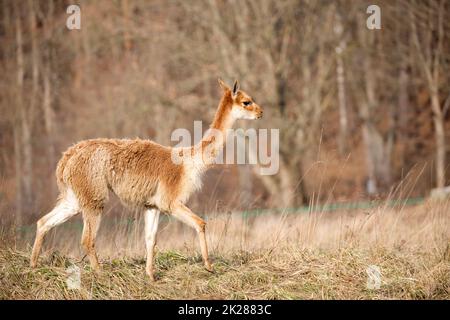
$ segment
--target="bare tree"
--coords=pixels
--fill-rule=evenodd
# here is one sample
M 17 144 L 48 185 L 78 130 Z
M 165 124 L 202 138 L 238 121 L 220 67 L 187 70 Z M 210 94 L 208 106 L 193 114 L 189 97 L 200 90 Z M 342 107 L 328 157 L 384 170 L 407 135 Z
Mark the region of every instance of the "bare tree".
M 21 12 L 17 3 L 14 4 L 14 9 L 16 40 L 16 63 L 17 67 L 16 96 L 17 111 L 15 131 L 14 135 L 15 139 L 16 176 L 17 181 L 16 185 L 17 189 L 17 221 L 18 225 L 22 222 L 22 218 L 24 206 L 24 201 L 31 192 L 30 172 L 27 172 L 30 168 L 24 168 L 23 162 L 24 152 L 23 148 L 24 144 L 29 142 L 30 133 L 29 130 L 29 125 L 23 99 L 24 89 L 24 70 L 23 37 L 21 16 Z
M 426 81 L 431 99 L 431 107 L 433 114 L 433 120 L 435 133 L 436 149 L 436 187 L 441 188 L 445 186 L 446 182 L 445 175 L 446 153 L 446 146 L 443 109 L 440 100 L 441 91 L 448 89 L 448 85 L 443 80 L 443 75 L 449 72 L 449 52 L 444 50 L 445 37 L 449 32 L 448 23 L 446 31 L 444 31 L 444 24 L 448 19 L 448 3 L 442 0 L 422 2 L 414 1 L 408 4 L 408 10 L 412 35 L 415 51 L 418 57 L 419 66 L 425 76 Z
M 346 48 L 346 33 L 344 33 L 344 28 L 342 22 L 342 18 L 340 13 L 336 13 L 336 20 L 335 24 L 334 31 L 338 39 L 338 43 L 335 48 L 336 56 L 336 76 L 338 92 L 339 118 L 339 130 L 338 143 L 339 151 L 342 156 L 346 154 L 348 150 L 347 139 L 348 141 L 348 121 L 348 111 L 346 93 L 345 76 L 343 56 Z
M 379 32 L 365 28 L 361 22 L 365 22 L 363 12 L 356 13 L 355 17 L 359 26 L 357 29 L 357 39 L 360 45 L 360 51 L 354 63 L 360 62 L 361 67 L 356 68 L 361 74 L 361 78 L 353 77 L 353 85 L 359 86 L 355 81 L 364 83 L 362 90 L 354 91 L 357 98 L 358 113 L 361 120 L 362 133 L 365 151 L 367 174 L 367 182 L 366 189 L 369 194 L 374 195 L 384 192 L 391 186 L 392 180 L 392 165 L 391 160 L 395 139 L 396 123 L 394 115 L 396 105 L 392 103 L 384 103 L 385 98 L 384 88 L 387 84 L 381 82 L 380 78 L 389 70 L 390 66 L 389 62 L 385 58 L 385 44 Z M 387 123 L 384 127 L 380 125 L 380 124 Z

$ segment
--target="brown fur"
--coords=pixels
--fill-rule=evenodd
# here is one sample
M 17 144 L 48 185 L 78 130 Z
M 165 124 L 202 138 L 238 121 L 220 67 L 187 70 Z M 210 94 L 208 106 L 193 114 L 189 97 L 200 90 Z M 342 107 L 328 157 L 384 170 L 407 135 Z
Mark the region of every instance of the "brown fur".
M 197 146 L 175 150 L 148 140 L 134 139 L 97 139 L 82 141 L 71 147 L 64 153 L 58 164 L 56 171 L 57 182 L 60 194 L 57 206 L 48 214 L 39 220 L 31 261 L 32 266 L 36 265 L 45 234 L 53 227 L 65 221 L 75 214 L 82 212 L 84 224 L 82 242 L 94 270 L 99 267 L 97 256 L 95 252 L 95 238 L 104 206 L 111 190 L 125 205 L 139 209 L 156 209 L 163 213 L 170 214 L 196 229 L 199 235 L 200 245 L 206 268 L 212 270 L 208 258 L 205 230 L 206 223 L 184 205 L 193 191 L 200 187 L 201 176 L 224 143 L 226 138 L 217 140 L 215 136 L 206 136 Z M 233 125 L 232 112 L 234 107 L 254 119 L 262 116 L 262 110 L 258 105 L 244 106 L 243 101 L 251 101 L 250 97 L 242 91 L 233 92 L 221 81 L 224 92 L 211 127 L 223 133 Z M 153 280 L 153 249 L 155 241 L 153 236 L 149 236 L 148 249 L 147 273 Z M 183 162 L 177 164 L 173 162 L 172 151 L 182 157 Z M 201 161 L 195 157 L 200 154 Z
M 231 111 L 232 105 L 233 103 L 232 94 L 230 90 L 225 90 L 225 91 L 221 100 L 219 104 L 219 106 L 212 123 L 210 127 L 221 131 L 224 130 L 225 121 L 226 119 L 229 115 Z
M 158 206 L 161 210 L 166 212 L 170 211 L 170 204 L 176 199 L 179 192 L 180 183 L 183 177 L 183 166 L 174 164 L 171 159 L 171 149 L 151 141 L 138 139 L 133 140 L 123 139 L 96 139 L 80 142 L 67 150 L 58 165 L 57 172 L 64 190 L 68 185 L 72 188 L 80 203 L 82 209 L 102 209 L 108 198 L 108 191 L 113 191 L 126 206 L 143 208 L 157 205 L 148 201 L 156 192 L 158 188 L 164 188 L 167 192 L 165 199 Z

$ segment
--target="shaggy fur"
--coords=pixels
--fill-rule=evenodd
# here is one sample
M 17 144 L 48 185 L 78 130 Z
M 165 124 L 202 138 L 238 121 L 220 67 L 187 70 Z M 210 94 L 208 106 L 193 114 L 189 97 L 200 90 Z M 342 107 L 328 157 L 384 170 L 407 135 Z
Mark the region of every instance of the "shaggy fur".
M 37 231 L 31 259 L 31 266 L 36 266 L 40 250 L 45 234 L 54 227 L 82 211 L 84 224 L 82 243 L 94 269 L 99 267 L 97 256 L 94 247 L 95 238 L 103 209 L 110 191 L 117 195 L 124 205 L 145 211 L 147 255 L 147 272 L 153 280 L 153 252 L 156 241 L 156 235 L 159 213 L 170 214 L 191 226 L 198 232 L 202 254 L 207 269 L 212 270 L 208 257 L 205 233 L 205 222 L 187 208 L 184 204 L 192 193 L 201 187 L 201 176 L 212 163 L 216 155 L 225 142 L 225 133 L 238 118 L 255 119 L 262 117 L 262 110 L 246 93 L 239 91 L 236 82 L 232 91 L 219 79 L 224 92 L 214 119 L 210 128 L 222 133 L 221 135 L 206 134 L 200 143 L 192 147 L 184 148 L 174 148 L 163 146 L 149 140 L 109 139 L 97 139 L 82 141 L 71 147 L 64 153 L 56 169 L 57 182 L 60 193 L 58 203 L 52 211 L 37 222 Z M 174 162 L 172 155 L 178 155 L 181 161 Z

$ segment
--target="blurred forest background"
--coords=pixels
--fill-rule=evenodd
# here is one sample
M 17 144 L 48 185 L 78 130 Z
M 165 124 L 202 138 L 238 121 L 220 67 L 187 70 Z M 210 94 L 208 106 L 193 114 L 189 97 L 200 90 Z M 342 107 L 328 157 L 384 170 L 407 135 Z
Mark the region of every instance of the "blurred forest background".
M 145 138 L 169 145 L 171 132 L 178 127 L 193 130 L 193 120 L 202 120 L 205 129 L 214 115 L 221 93 L 216 80 L 220 76 L 228 82 L 239 79 L 243 88 L 264 108 L 264 118 L 257 122 L 240 122 L 235 126 L 280 129 L 280 172 L 272 176 L 259 176 L 252 166 L 220 166 L 207 173 L 203 190 L 190 199 L 192 208 L 202 215 L 211 210 L 222 211 L 255 208 L 293 207 L 305 204 L 387 198 L 409 181 L 408 190 L 394 195 L 400 197 L 427 196 L 431 189 L 449 184 L 450 92 L 450 2 L 443 0 L 417 1 L 381 1 L 233 0 L 75 1 L 0 0 L 0 206 L 1 222 L 31 223 L 53 206 L 57 193 L 54 173 L 60 153 L 79 140 L 98 137 Z M 81 30 L 70 30 L 66 28 L 67 6 L 77 4 L 81 9 Z M 366 27 L 367 7 L 376 3 L 381 9 L 381 30 L 370 30 Z M 111 210 L 123 210 L 114 204 Z

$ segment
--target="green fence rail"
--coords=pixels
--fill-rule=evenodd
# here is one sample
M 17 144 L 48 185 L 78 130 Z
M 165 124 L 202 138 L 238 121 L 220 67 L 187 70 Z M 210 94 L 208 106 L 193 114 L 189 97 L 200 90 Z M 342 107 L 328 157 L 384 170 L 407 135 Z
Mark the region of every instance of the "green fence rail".
M 288 208 L 262 209 L 258 209 L 243 211 L 242 214 L 244 217 L 249 216 L 254 216 L 273 213 L 294 214 L 302 213 L 325 212 L 329 212 L 345 210 L 357 210 L 368 209 L 385 206 L 385 207 L 408 206 L 420 204 L 424 201 L 424 197 L 416 197 L 418 198 L 399 199 L 366 201 L 356 202 L 347 202 L 323 204 L 312 205 L 293 208 Z

